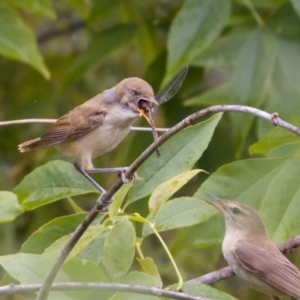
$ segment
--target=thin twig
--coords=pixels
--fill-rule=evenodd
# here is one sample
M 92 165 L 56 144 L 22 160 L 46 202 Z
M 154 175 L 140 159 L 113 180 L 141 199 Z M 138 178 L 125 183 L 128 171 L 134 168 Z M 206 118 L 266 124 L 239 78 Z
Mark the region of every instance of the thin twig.
M 52 124 L 58 120 L 56 119 L 19 119 L 21 120 L 16 120 L 6 121 L 0 122 L 0 126 L 4 126 L 21 124 L 32 123 L 37 123 Z M 147 131 L 152 132 L 152 128 L 148 127 L 136 127 L 132 126 L 131 129 L 131 130 L 136 131 Z M 156 128 L 156 131 L 160 132 L 164 132 L 170 129 L 168 128 Z
M 204 275 L 193 279 L 188 281 L 190 283 L 196 283 L 211 284 L 217 282 L 221 280 L 229 277 L 235 275 L 231 268 L 232 267 L 227 267 L 220 269 Z M 291 252 L 296 248 L 300 246 L 300 235 L 293 237 L 286 241 L 276 246 L 284 255 Z
M 141 294 L 152 295 L 161 298 L 168 298 L 182 300 L 210 300 L 210 299 L 192 295 L 181 292 L 169 290 L 166 290 L 154 287 L 149 287 L 137 285 L 121 284 L 106 283 L 90 282 L 62 282 L 60 283 L 54 283 L 51 288 L 52 291 L 67 290 L 107 290 L 115 292 L 121 292 Z M 11 284 L 6 286 L 0 287 L 0 296 L 16 294 L 21 294 L 38 291 L 41 287 L 41 284 L 33 284 L 15 285 Z
M 199 111 L 191 115 L 164 133 L 143 152 L 131 165 L 124 174 L 126 178 L 131 178 L 137 170 L 150 155 L 156 151 L 156 149 L 178 132 L 198 121 L 202 118 L 209 115 L 220 112 L 241 112 L 254 115 L 267 120 L 274 125 L 280 126 L 300 136 L 300 129 L 280 119 L 277 113 L 270 114 L 255 108 L 237 105 L 216 105 Z M 121 178 L 120 178 L 114 182 L 105 194 L 101 195 L 97 201 L 97 203 L 92 209 L 80 225 L 76 229 L 60 253 L 43 281 L 42 286 L 38 294 L 37 300 L 46 300 L 48 297 L 49 291 L 57 274 L 67 257 L 82 235 L 96 217 L 98 213 L 109 206 L 109 201 L 120 188 L 123 184 Z
M 264 22 L 261 17 L 256 10 L 253 4 L 250 0 L 244 0 L 244 2 L 247 7 L 250 11 L 252 15 L 256 21 L 259 26 L 259 27 L 263 27 L 264 26 Z

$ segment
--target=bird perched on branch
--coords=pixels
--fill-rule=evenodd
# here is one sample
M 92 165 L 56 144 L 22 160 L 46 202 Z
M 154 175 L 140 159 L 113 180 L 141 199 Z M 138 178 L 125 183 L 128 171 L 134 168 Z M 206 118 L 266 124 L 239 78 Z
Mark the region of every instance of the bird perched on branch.
M 153 89 L 145 80 L 135 77 L 125 79 L 115 86 L 102 92 L 86 102 L 70 111 L 59 119 L 40 137 L 23 143 L 18 146 L 19 152 L 26 152 L 34 150 L 38 148 L 55 145 L 65 156 L 72 158 L 75 162 L 75 167 L 86 177 L 102 192 L 105 191 L 86 173 L 91 173 L 113 171 L 120 171 L 122 175 L 126 168 L 117 168 L 103 169 L 93 168 L 92 159 L 112 150 L 126 137 L 130 130 L 132 124 L 142 115 L 146 118 L 155 131 L 151 113 L 153 106 L 158 104 L 154 97 Z M 127 180 L 122 176 L 123 182 Z
M 215 207 L 223 213 L 226 223 L 226 231 L 222 246 L 222 251 L 224 256 L 236 275 L 242 278 L 250 284 L 253 288 L 271 296 L 275 299 L 286 294 L 294 299 L 300 299 L 300 271 L 282 254 L 268 237 L 265 230 L 262 220 L 258 212 L 253 208 L 245 204 L 226 200 L 222 200 L 211 194 L 207 194 L 203 198 L 204 200 Z

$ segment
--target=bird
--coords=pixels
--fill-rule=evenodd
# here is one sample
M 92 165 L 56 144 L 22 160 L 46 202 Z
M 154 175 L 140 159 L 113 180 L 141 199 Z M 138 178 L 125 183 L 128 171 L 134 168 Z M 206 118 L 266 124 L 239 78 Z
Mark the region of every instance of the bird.
M 277 248 L 267 235 L 265 229 L 263 222 L 257 210 L 246 204 L 227 200 L 223 200 L 211 194 L 206 193 L 202 198 L 223 213 L 226 224 L 226 231 L 222 246 L 223 255 L 235 274 L 243 279 L 255 289 L 260 291 L 272 297 L 272 299 L 280 299 L 279 297 L 285 295 L 291 296 L 291 299 L 300 299 L 300 272 Z
M 112 88 L 105 90 L 89 100 L 71 110 L 60 118 L 40 137 L 22 143 L 18 146 L 19 152 L 28 152 L 43 147 L 54 146 L 66 156 L 74 160 L 75 168 L 83 175 L 101 192 L 106 192 L 88 173 L 105 172 L 116 171 L 121 172 L 121 176 L 124 183 L 128 182 L 123 173 L 127 168 L 95 168 L 91 160 L 112 150 L 119 145 L 129 132 L 132 124 L 142 115 L 146 118 L 154 131 L 155 129 L 151 113 L 154 105 L 159 105 L 154 97 L 154 93 L 150 84 L 142 79 L 137 77 L 131 77 L 123 80 Z

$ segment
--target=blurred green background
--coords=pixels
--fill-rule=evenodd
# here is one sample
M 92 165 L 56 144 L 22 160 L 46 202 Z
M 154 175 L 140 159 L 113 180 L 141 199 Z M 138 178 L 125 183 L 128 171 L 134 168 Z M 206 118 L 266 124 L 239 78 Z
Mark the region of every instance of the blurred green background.
M 171 127 L 192 113 L 202 108 L 217 104 L 240 104 L 253 106 L 271 112 L 278 112 L 280 117 L 294 124 L 299 124 L 300 100 L 300 2 L 296 0 L 144 0 L 84 0 L 25 0 L 21 1 L 1 0 L 0 8 L 0 121 L 5 121 L 30 118 L 57 118 L 76 106 L 127 77 L 138 76 L 149 82 L 157 92 L 183 64 L 188 64 L 190 68 L 182 88 L 174 98 L 160 107 L 155 117 L 156 127 Z M 275 130 L 274 138 L 267 136 L 274 130 L 271 124 L 248 115 L 231 113 L 224 115 L 214 134 L 211 142 L 196 166 L 212 173 L 225 164 L 252 157 L 262 157 L 271 149 L 286 143 L 297 142 L 298 137 Z M 178 230 L 167 231 L 163 235 L 175 254 L 175 258 L 186 280 L 196 277 L 226 265 L 220 253 L 224 225 L 221 216 L 215 216 L 206 223 Z M 39 136 L 48 128 L 47 124 L 25 124 L 21 125 L 0 126 L 1 145 L 0 150 L 0 190 L 10 191 L 31 171 L 49 161 L 64 158 L 53 147 L 23 154 L 18 152 L 17 144 Z M 0 255 L 15 253 L 32 232 L 52 218 L 73 213 L 72 208 L 67 200 L 62 200 L 32 211 L 24 213 L 13 222 L 0 226 Z M 129 165 L 152 141 L 152 133 L 131 132 L 125 140 L 113 151 L 96 159 L 93 165 L 101 167 Z M 176 280 L 170 265 L 155 238 L 150 237 L 145 242 L 144 249 L 158 264 L 165 283 L 170 284 Z M 250 289 L 241 281 L 235 278 L 231 278 L 214 285 L 241 299 L 268 299 Z M 201 173 L 182 188 L 175 196 L 192 196 L 201 184 L 209 175 Z M 76 197 L 77 204 L 88 211 L 96 200 L 93 196 Z M 103 187 L 108 187 L 116 178 L 116 174 L 94 175 Z M 203 242 L 193 243 L 185 238 L 195 239 L 199 232 L 204 232 Z M 267 135 L 266 139 L 260 148 L 258 144 L 249 151 L 249 146 Z M 300 266 L 300 259 L 298 251 L 290 256 Z M 148 204 L 139 202 L 139 210 L 144 211 Z M 147 126 L 146 121 L 141 119 L 134 125 Z

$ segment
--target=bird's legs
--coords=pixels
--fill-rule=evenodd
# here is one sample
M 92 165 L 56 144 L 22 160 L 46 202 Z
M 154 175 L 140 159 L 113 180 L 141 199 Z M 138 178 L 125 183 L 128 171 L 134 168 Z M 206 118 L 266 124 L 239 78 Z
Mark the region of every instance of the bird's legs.
M 133 180 L 135 183 L 137 176 L 135 172 L 133 178 L 133 179 L 127 179 L 124 174 L 124 172 L 126 172 L 128 168 L 129 167 L 120 167 L 118 168 L 95 168 L 87 170 L 85 171 L 88 173 L 94 173 L 111 172 L 119 172 L 121 176 L 122 181 L 125 185 Z

